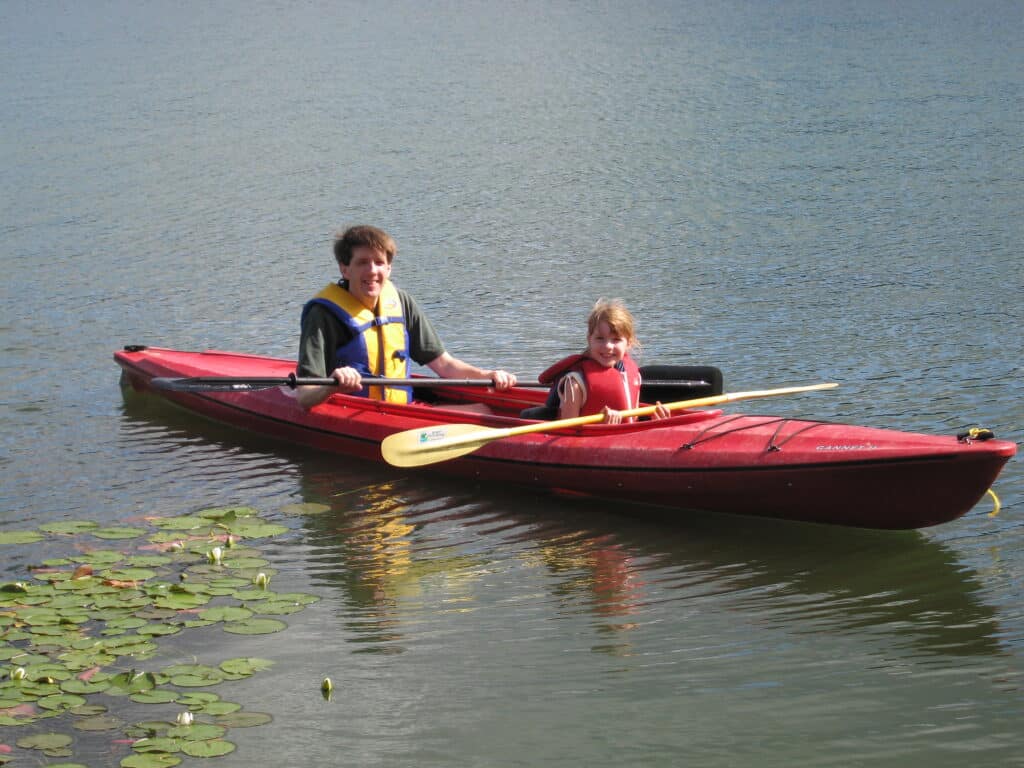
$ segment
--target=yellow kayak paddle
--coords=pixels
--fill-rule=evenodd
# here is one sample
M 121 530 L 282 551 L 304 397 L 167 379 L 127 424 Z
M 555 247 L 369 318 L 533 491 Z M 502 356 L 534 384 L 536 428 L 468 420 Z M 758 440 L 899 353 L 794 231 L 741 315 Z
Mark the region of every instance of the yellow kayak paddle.
M 541 432 L 549 432 L 604 421 L 603 413 L 573 418 L 534 423 L 508 428 L 491 428 L 475 424 L 440 424 L 399 432 L 389 436 L 382 441 L 381 449 L 383 457 L 390 465 L 401 467 L 414 467 L 438 463 L 471 453 L 493 441 L 513 436 Z M 730 393 L 669 403 L 664 405 L 670 411 L 714 405 L 741 400 L 769 397 L 836 388 L 838 383 L 821 383 L 812 385 Z M 623 418 L 653 415 L 657 407 L 652 405 L 622 411 Z

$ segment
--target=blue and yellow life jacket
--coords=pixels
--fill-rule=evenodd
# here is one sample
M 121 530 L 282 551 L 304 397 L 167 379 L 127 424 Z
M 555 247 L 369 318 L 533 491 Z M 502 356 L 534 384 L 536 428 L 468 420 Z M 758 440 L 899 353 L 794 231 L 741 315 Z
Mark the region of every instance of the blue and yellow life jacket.
M 407 378 L 409 340 L 400 298 L 397 289 L 388 280 L 384 285 L 376 306 L 376 311 L 369 309 L 346 289 L 335 283 L 329 284 L 304 306 L 303 318 L 312 304 L 319 304 L 325 307 L 344 325 L 353 330 L 353 337 L 349 342 L 338 347 L 335 353 L 334 367 L 352 367 L 365 377 Z M 372 386 L 354 394 L 390 402 L 407 403 L 411 401 L 412 388 Z

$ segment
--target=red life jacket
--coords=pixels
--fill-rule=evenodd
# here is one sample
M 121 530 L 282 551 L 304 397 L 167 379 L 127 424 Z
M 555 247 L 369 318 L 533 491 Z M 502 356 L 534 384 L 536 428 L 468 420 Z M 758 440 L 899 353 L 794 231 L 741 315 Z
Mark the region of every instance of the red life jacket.
M 641 381 L 639 369 L 628 354 L 622 359 L 623 370 L 604 367 L 585 355 L 578 354 L 567 357 L 550 367 L 538 376 L 538 380 L 542 383 L 551 383 L 557 387 L 558 382 L 565 374 L 576 371 L 582 375 L 586 389 L 586 400 L 580 412 L 581 416 L 599 414 L 606 405 L 614 410 L 625 410 L 638 407 Z

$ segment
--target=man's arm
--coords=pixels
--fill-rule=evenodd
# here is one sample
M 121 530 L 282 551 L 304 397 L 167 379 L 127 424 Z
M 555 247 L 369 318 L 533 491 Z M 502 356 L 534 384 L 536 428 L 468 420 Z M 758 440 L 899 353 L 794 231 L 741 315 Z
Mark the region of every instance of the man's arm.
M 308 410 L 329 398 L 334 393 L 349 393 L 361 390 L 361 378 L 358 372 L 351 368 L 341 368 L 332 370 L 335 352 L 339 344 L 339 336 L 337 324 L 327 310 L 314 305 L 304 318 L 301 336 L 297 372 L 299 376 L 323 378 L 334 377 L 338 385 L 304 386 L 296 388 L 296 400 L 302 408 Z
M 498 390 L 508 389 L 516 384 L 516 375 L 503 370 L 484 370 L 456 358 L 446 352 L 426 365 L 441 377 L 446 378 L 490 379 Z

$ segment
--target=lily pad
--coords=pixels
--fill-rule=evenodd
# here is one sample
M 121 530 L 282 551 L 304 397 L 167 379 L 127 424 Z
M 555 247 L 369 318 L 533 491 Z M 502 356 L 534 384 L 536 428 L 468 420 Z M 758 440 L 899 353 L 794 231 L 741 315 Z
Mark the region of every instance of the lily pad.
M 243 506 L 237 506 L 233 507 L 223 507 L 211 508 L 200 511 L 198 515 L 204 518 L 223 521 L 226 518 L 232 519 L 236 518 L 257 516 L 259 511 L 251 507 Z
M 78 730 L 92 732 L 107 731 L 119 729 L 124 725 L 123 721 L 112 715 L 104 714 L 77 719 L 72 722 L 72 726 Z
M 126 567 L 127 568 L 110 569 L 103 571 L 101 575 L 105 578 L 121 582 L 144 581 L 154 578 L 157 575 L 155 571 L 146 568 Z
M 155 518 L 150 521 L 154 527 L 166 531 L 187 531 L 204 535 L 211 528 L 211 521 L 200 516 L 186 515 L 177 517 L 165 518 Z
M 217 723 L 229 728 L 253 727 L 263 725 L 272 722 L 273 718 L 270 714 L 255 712 L 237 712 L 221 716 L 216 718 Z
M 170 728 L 166 733 L 167 736 L 179 738 L 186 741 L 197 741 L 220 738 L 226 732 L 226 728 L 220 725 L 216 725 L 207 723 L 194 723 L 191 725 L 181 725 Z
M 267 618 L 254 618 L 241 622 L 236 622 L 224 624 L 222 629 L 226 632 L 234 634 L 245 635 L 270 634 L 286 629 L 288 625 L 284 622 L 279 620 Z
M 226 622 L 240 621 L 245 620 L 253 616 L 253 611 L 246 608 L 234 606 L 217 606 L 199 611 L 197 615 L 201 619 L 213 622 L 221 621 Z
M 101 692 L 110 687 L 110 683 L 105 680 L 97 682 L 95 681 L 85 681 L 76 678 L 65 681 L 60 684 L 60 689 L 66 693 L 84 695 Z
M 146 704 L 171 703 L 177 701 L 178 697 L 178 692 L 159 688 L 132 694 L 129 698 L 134 702 Z
M 162 753 L 171 754 L 181 751 L 181 742 L 178 738 L 158 737 L 145 737 L 136 741 L 132 746 L 133 750 L 138 753 Z
M 50 533 L 59 534 L 75 534 L 94 530 L 100 527 L 98 523 L 92 521 L 76 520 L 64 521 L 45 523 L 39 526 L 40 530 Z
M 146 533 L 145 529 L 125 526 L 115 527 L 99 528 L 88 532 L 93 536 L 103 539 L 108 539 L 112 540 L 119 539 L 130 539 L 140 537 Z
M 49 733 L 45 734 L 36 734 L 23 737 L 16 741 L 17 746 L 27 749 L 48 750 L 63 748 L 71 744 L 73 740 L 71 736 L 59 733 Z
M 206 703 L 199 707 L 192 710 L 210 715 L 217 716 L 230 714 L 236 712 L 241 709 L 241 705 L 235 702 L 223 701 L 218 700 Z
M 16 545 L 37 543 L 45 538 L 42 534 L 36 531 L 26 531 L 0 531 L 0 545 Z
M 212 739 L 208 740 L 184 742 L 181 747 L 181 751 L 185 754 L 194 757 L 198 757 L 205 758 L 223 756 L 235 750 L 235 744 L 221 739 Z
M 127 672 L 116 675 L 110 678 L 111 687 L 108 692 L 112 693 L 117 692 L 124 694 L 129 694 L 154 689 L 157 685 L 157 681 L 155 675 L 150 672 L 137 672 L 132 670 Z
M 248 676 L 257 672 L 266 670 L 273 666 L 274 662 L 270 660 L 253 657 L 238 657 L 240 658 L 230 659 L 225 661 L 220 664 L 220 669 L 230 674 L 236 674 Z
M 151 753 L 149 754 L 133 754 L 121 760 L 120 764 L 121 768 L 171 768 L 181 763 L 181 758 L 171 754 L 163 753 Z
M 76 555 L 69 558 L 76 562 L 87 564 L 103 566 L 108 566 L 124 560 L 125 556 L 123 553 L 113 550 L 96 550 L 91 552 Z

